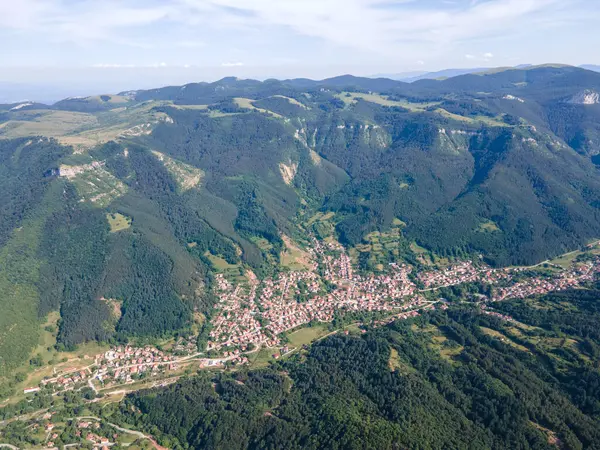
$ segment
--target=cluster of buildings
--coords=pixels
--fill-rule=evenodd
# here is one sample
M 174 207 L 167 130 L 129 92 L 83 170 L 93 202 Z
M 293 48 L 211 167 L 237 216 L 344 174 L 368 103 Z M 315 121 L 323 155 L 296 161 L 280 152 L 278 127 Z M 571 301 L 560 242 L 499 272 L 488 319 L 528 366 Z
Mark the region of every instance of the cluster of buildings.
M 445 268 L 431 271 L 422 272 L 418 274 L 418 279 L 422 282 L 426 289 L 434 289 L 453 286 L 465 283 L 480 282 L 484 282 L 490 284 L 495 284 L 501 281 L 510 279 L 512 273 L 523 269 L 517 268 L 493 269 L 487 266 L 476 266 L 470 261 L 463 261 Z
M 544 278 L 531 277 L 515 283 L 506 287 L 500 287 L 495 289 L 491 300 L 494 301 L 517 298 L 525 298 L 534 295 L 542 295 L 550 292 L 570 289 L 588 281 L 592 281 L 597 273 L 600 272 L 600 258 L 596 260 L 572 265 L 569 269 L 563 271 L 552 277 Z
M 134 376 L 146 373 L 152 375 L 156 375 L 166 370 L 173 370 L 177 368 L 177 364 L 175 358 L 171 355 L 151 346 L 141 347 L 123 346 L 119 346 L 104 353 L 96 358 L 96 365 L 98 368 L 93 376 L 106 386 L 112 383 L 122 382 L 126 383 L 132 381 Z
M 111 442 L 111 438 L 100 435 L 102 426 L 101 426 L 100 422 L 84 421 L 79 421 L 74 425 L 76 426 L 75 437 L 82 440 L 100 450 L 104 450 L 116 444 L 116 442 Z M 57 426 L 51 422 L 47 422 L 43 428 L 47 434 L 47 440 L 45 446 L 48 448 L 55 448 L 56 444 L 55 441 L 59 438 L 59 434 L 56 432 Z M 40 428 L 40 423 L 36 423 L 32 425 L 33 430 L 36 430 Z M 112 433 L 112 438 L 116 441 L 120 436 L 116 433 Z M 50 418 L 50 414 L 47 414 L 43 419 Z M 69 444 L 69 446 L 78 446 L 78 444 Z
M 418 279 L 422 282 L 426 289 L 430 290 L 472 282 L 479 282 L 494 286 L 490 301 L 501 301 L 507 299 L 521 298 L 574 288 L 582 283 L 593 280 L 595 276 L 600 270 L 600 257 L 594 260 L 580 263 L 575 263 L 568 268 L 550 276 L 532 276 L 516 280 L 514 277 L 526 269 L 518 267 L 512 268 L 493 269 L 485 265 L 475 266 L 472 262 L 467 261 L 439 270 L 423 272 L 418 275 Z
M 578 263 L 552 277 L 517 277 L 524 268 L 510 268 L 494 269 L 484 265 L 476 265 L 470 261 L 463 261 L 445 268 L 421 272 L 416 276 L 425 288 L 420 290 L 410 276 L 413 268 L 407 265 L 390 264 L 388 274 L 363 276 L 354 272 L 350 258 L 341 245 L 335 242 L 324 242 L 313 239 L 309 253 L 316 262 L 313 272 L 285 272 L 261 282 L 251 276 L 248 285 L 240 284 L 234 285 L 222 275 L 217 275 L 216 292 L 220 300 L 217 306 L 219 313 L 214 319 L 208 349 L 227 352 L 236 356 L 256 347 L 275 347 L 281 344 L 278 335 L 314 321 L 331 322 L 337 311 L 354 312 L 390 312 L 393 321 L 416 314 L 415 309 L 434 307 L 418 293 L 466 283 L 479 282 L 494 286 L 491 297 L 483 300 L 497 301 L 509 298 L 519 298 L 571 288 L 592 279 L 600 269 L 600 259 L 586 263 Z
M 588 262 L 575 263 L 568 269 L 542 276 L 519 276 L 523 268 L 496 269 L 466 261 L 445 268 L 423 272 L 415 275 L 425 288 L 421 290 L 411 278 L 414 268 L 405 264 L 390 264 L 386 274 L 363 276 L 353 271 L 350 258 L 339 244 L 314 241 L 309 251 L 316 262 L 313 271 L 291 271 L 260 281 L 251 272 L 247 272 L 247 282 L 234 284 L 221 274 L 216 275 L 215 290 L 220 302 L 216 305 L 218 312 L 212 320 L 207 350 L 218 351 L 221 356 L 216 359 L 200 359 L 200 368 L 206 368 L 248 364 L 247 353 L 262 347 L 272 348 L 279 347 L 283 355 L 290 349 L 282 348 L 281 334 L 312 322 L 332 322 L 337 312 L 389 312 L 389 318 L 378 323 L 383 324 L 416 316 L 419 310 L 448 307 L 444 301 L 432 302 L 423 297 L 423 292 L 464 283 L 481 282 L 493 286 L 490 299 L 482 295 L 482 312 L 508 321 L 513 319 L 485 308 L 485 302 L 532 296 L 572 288 L 595 278 L 600 270 L 600 257 Z M 96 379 L 106 386 L 131 382 L 141 374 L 156 375 L 177 368 L 178 362 L 195 356 L 196 344 L 193 338 L 179 338 L 169 353 L 150 347 L 119 346 L 97 357 L 92 369 L 69 369 L 59 376 L 42 381 L 43 385 L 52 384 L 66 390 L 87 384 L 93 387 L 92 379 Z M 25 393 L 38 391 L 39 387 L 25 389 Z M 181 359 L 180 354 L 193 356 Z
M 243 351 L 260 346 L 273 347 L 280 345 L 279 335 L 311 322 L 332 322 L 336 311 L 358 312 L 401 311 L 419 306 L 421 300 L 414 295 L 417 291 L 416 286 L 409 278 L 412 268 L 407 265 L 391 264 L 389 274 L 364 277 L 354 273 L 350 258 L 338 243 L 324 243 L 314 240 L 309 253 L 319 261 L 318 269 L 322 277 L 318 273 L 293 271 L 280 273 L 276 278 L 269 278 L 261 282 L 251 277 L 247 286 L 233 284 L 222 275 L 216 276 L 216 292 L 220 300 L 217 306 L 219 313 L 213 320 L 208 350 Z
M 41 384 L 44 386 L 51 386 L 56 390 L 66 390 L 85 385 L 92 376 L 92 372 L 89 367 L 84 369 L 70 368 L 64 371 L 58 376 L 42 380 Z M 41 389 L 37 388 L 29 388 L 24 390 L 24 393 L 38 392 Z

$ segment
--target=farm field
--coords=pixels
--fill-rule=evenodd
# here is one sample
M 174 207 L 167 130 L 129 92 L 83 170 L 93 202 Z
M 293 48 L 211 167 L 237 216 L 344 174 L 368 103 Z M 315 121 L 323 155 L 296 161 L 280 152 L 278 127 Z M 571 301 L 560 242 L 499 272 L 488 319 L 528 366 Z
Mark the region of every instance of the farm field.
M 119 213 L 107 213 L 107 219 L 109 223 L 111 232 L 114 233 L 125 230 L 131 227 L 132 219 Z

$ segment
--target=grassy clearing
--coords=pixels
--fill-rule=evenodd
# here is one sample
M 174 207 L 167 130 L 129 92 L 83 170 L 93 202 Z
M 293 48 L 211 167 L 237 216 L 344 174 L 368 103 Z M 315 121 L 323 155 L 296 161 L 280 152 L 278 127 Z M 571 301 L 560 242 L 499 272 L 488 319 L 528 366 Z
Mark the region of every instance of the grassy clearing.
M 208 114 L 209 118 L 219 118 L 233 116 L 238 115 L 243 113 L 236 112 L 232 113 L 227 113 L 216 110 L 210 110 Z
M 240 284 L 247 283 L 248 279 L 244 267 L 240 264 L 229 264 L 226 260 L 219 256 L 211 254 L 212 253 L 208 252 L 204 254 L 210 261 L 215 271 L 224 275 L 226 279 L 232 282 Z
M 132 223 L 132 219 L 119 213 L 107 213 L 106 217 L 109 223 L 111 233 L 114 233 L 130 228 Z
M 406 227 L 407 224 L 405 222 L 398 218 L 394 218 L 391 225 L 403 228 Z
M 330 220 L 334 217 L 335 213 L 333 212 L 329 212 L 325 213 L 321 212 L 318 212 L 313 216 L 306 222 L 306 226 L 310 226 L 317 222 L 326 222 Z
M 284 117 L 272 111 L 257 107 L 252 103 L 255 101 L 247 98 L 241 98 L 237 97 L 239 98 L 234 98 L 234 101 L 240 108 L 247 109 L 270 115 L 279 119 L 283 119 Z
M 290 103 L 296 106 L 300 107 L 304 109 L 310 109 L 309 107 L 303 104 L 297 100 L 293 98 L 284 96 L 282 95 L 275 95 L 272 97 L 277 98 L 282 98 L 288 100 L 289 102 Z
M 152 151 L 153 154 L 163 163 L 166 168 L 173 176 L 178 185 L 179 189 L 184 192 L 193 188 L 199 186 L 205 174 L 201 169 L 195 167 L 174 159 L 157 151 Z
M 264 238 L 252 237 L 251 239 L 253 243 L 257 245 L 257 247 L 263 251 L 268 252 L 273 249 L 273 245 L 266 239 Z
M 390 107 L 400 107 L 408 110 L 412 112 L 422 112 L 431 107 L 439 104 L 439 102 L 425 102 L 421 103 L 411 102 L 404 100 L 401 101 L 391 100 L 387 97 L 382 95 L 373 93 L 369 94 L 353 92 L 343 92 L 335 96 L 349 106 L 354 105 L 358 100 L 362 100 L 383 106 Z
M 439 350 L 440 354 L 441 357 L 448 362 L 455 364 L 456 362 L 455 357 L 461 354 L 464 349 L 464 347 L 459 345 L 460 346 L 452 347 L 446 347 L 442 348 Z
M 378 94 L 369 94 L 349 92 L 344 92 L 335 96 L 342 100 L 348 106 L 355 104 L 358 100 L 362 100 L 378 104 L 384 106 L 400 106 L 398 102 L 389 100 L 388 98 Z
M 575 251 L 560 256 L 550 261 L 550 263 L 554 264 L 566 269 L 572 265 L 576 258 L 583 254 L 584 252 L 579 251 Z
M 398 351 L 395 348 L 391 347 L 390 350 L 390 356 L 388 362 L 389 367 L 391 371 L 404 371 L 406 365 L 401 362 Z
M 128 97 L 116 95 L 104 94 L 106 95 L 100 95 L 88 97 L 87 100 L 96 101 L 100 103 L 121 104 L 130 102 L 130 99 Z
M 585 255 L 600 255 L 600 248 L 594 241 L 589 247 L 584 250 L 578 250 L 567 253 L 549 261 L 549 263 L 559 266 L 566 269 L 570 267 L 575 261 L 579 257 Z
M 234 270 L 238 270 L 242 267 L 238 264 L 233 265 L 228 263 L 226 260 L 219 256 L 214 255 L 209 252 L 208 251 L 205 255 L 211 262 L 215 269 L 220 272 L 225 272 Z
M 207 110 L 209 105 L 173 105 L 173 107 L 183 110 Z
M 273 349 L 263 348 L 256 352 L 249 355 L 249 363 L 250 367 L 254 369 L 268 366 L 270 362 L 276 361 L 272 355 L 279 352 Z
M 291 347 L 301 347 L 304 345 L 308 345 L 317 340 L 329 334 L 328 328 L 324 325 L 314 325 L 316 326 L 302 328 L 292 333 L 288 336 Z
M 478 228 L 478 231 L 483 232 L 496 232 L 501 231 L 497 224 L 494 222 L 490 220 L 489 220 L 480 224 Z
M 42 135 L 58 139 L 62 144 L 71 145 L 78 151 L 83 151 L 96 145 L 128 136 L 133 136 L 150 132 L 157 122 L 171 120 L 166 114 L 153 109 L 158 106 L 169 106 L 172 102 L 147 102 L 133 106 L 125 106 L 129 100 L 125 97 L 115 96 L 108 96 L 107 103 L 114 104 L 115 108 L 95 113 L 85 113 L 66 111 L 40 110 L 22 111 L 15 119 L 0 125 L 0 137 L 18 137 Z M 89 98 L 103 103 L 101 96 Z
M 32 110 L 21 113 L 18 120 L 8 120 L 0 130 L 0 137 L 5 138 L 14 138 L 32 136 L 42 136 L 58 138 L 85 128 L 98 125 L 98 119 L 92 114 L 67 111 Z
M 500 127 L 506 127 L 507 124 L 498 119 L 485 116 L 479 116 L 469 117 L 456 114 L 448 111 L 442 108 L 438 108 L 433 111 L 449 119 L 472 124 L 477 124 L 482 122 L 489 126 Z

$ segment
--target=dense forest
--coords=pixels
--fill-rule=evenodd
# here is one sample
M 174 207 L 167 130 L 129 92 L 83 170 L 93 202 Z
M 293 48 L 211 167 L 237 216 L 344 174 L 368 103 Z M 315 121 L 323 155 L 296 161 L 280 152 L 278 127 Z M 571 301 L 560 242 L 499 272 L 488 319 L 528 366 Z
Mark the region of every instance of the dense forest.
M 600 446 L 600 375 L 598 361 L 600 315 L 597 306 L 600 290 L 567 292 L 538 299 L 505 302 L 495 306 L 519 321 L 507 322 L 481 314 L 473 306 L 457 306 L 372 330 L 365 334 L 338 335 L 319 342 L 295 357 L 262 370 L 225 373 L 202 373 L 168 388 L 131 394 L 111 417 L 115 420 L 140 427 L 158 437 L 159 442 L 172 448 L 316 448 L 451 448 L 592 449 Z

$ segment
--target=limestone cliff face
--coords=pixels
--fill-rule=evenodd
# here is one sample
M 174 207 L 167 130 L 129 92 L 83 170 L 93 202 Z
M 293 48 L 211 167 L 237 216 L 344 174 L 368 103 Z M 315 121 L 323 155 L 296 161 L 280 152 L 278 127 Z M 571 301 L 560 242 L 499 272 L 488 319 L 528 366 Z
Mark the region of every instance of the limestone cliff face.
M 571 99 L 570 103 L 576 104 L 589 105 L 600 104 L 600 94 L 595 91 L 586 89 L 576 95 Z

